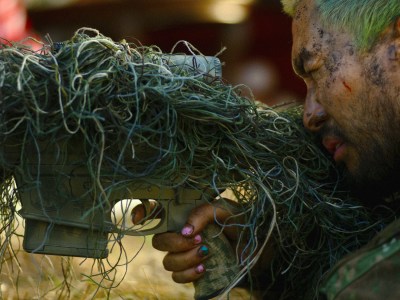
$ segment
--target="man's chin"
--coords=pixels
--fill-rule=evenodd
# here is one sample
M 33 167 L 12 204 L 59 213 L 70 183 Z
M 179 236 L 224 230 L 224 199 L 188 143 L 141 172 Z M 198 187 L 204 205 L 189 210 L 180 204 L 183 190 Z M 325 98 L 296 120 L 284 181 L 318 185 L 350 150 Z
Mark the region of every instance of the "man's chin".
M 359 174 L 353 174 L 349 172 L 343 168 L 344 179 L 348 186 L 352 195 L 361 202 L 367 206 L 372 207 L 379 205 L 385 205 L 386 203 L 385 199 L 389 197 L 394 193 L 399 191 L 397 180 L 400 174 L 395 175 L 395 174 L 384 176 L 378 179 L 373 177 L 363 176 Z

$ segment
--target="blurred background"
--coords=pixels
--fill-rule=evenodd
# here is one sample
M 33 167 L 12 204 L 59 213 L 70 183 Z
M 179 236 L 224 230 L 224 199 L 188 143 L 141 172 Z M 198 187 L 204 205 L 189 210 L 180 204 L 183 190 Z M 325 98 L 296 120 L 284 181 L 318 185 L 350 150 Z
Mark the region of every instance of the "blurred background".
M 258 100 L 271 105 L 284 101 L 301 100 L 305 94 L 305 88 L 302 81 L 293 74 L 290 59 L 291 37 L 291 19 L 283 14 L 279 0 L 0 0 L 0 37 L 10 40 L 19 40 L 28 35 L 43 39 L 47 33 L 54 42 L 62 41 L 70 38 L 79 27 L 92 27 L 115 40 L 140 41 L 143 45 L 157 45 L 165 52 L 169 52 L 178 40 L 187 40 L 205 55 L 216 55 L 223 47 L 227 48 L 219 57 L 224 64 L 223 77 L 231 84 L 247 84 Z

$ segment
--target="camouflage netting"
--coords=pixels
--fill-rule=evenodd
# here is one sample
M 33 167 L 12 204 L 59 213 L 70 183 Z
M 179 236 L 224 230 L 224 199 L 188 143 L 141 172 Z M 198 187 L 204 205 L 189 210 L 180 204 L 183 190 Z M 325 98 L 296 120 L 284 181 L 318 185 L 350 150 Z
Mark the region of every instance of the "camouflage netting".
M 243 227 L 241 239 L 244 253 L 236 253 L 242 276 L 251 268 L 268 240 L 273 240 L 277 252 L 269 272 L 271 283 L 276 279 L 283 291 L 282 298 L 300 298 L 307 294 L 314 298 L 321 277 L 342 256 L 363 244 L 385 225 L 385 220 L 377 221 L 373 214 L 348 196 L 340 187 L 339 177 L 333 165 L 302 127 L 299 107 L 280 110 L 261 105 L 241 95 L 242 86 L 233 86 L 203 70 L 194 55 L 203 56 L 188 44 L 187 63 L 171 62 L 171 56 L 158 48 L 113 41 L 92 29 L 80 29 L 68 42 L 43 44 L 43 50 L 35 52 L 21 45 L 4 42 L 0 46 L 0 167 L 2 171 L 1 232 L 0 256 L 3 267 L 15 253 L 10 245 L 18 223 L 15 218 L 17 212 L 24 217 L 26 246 L 30 252 L 40 252 L 54 236 L 71 230 L 71 224 L 81 230 L 89 250 L 103 266 L 100 280 L 97 274 L 88 274 L 101 285 L 111 289 L 117 284 L 112 279 L 112 270 L 123 265 L 122 258 L 115 265 L 105 264 L 107 251 L 103 246 L 112 241 L 128 263 L 133 257 L 119 243 L 127 231 L 136 230 L 130 227 L 114 227 L 104 220 L 111 220 L 113 202 L 109 199 L 112 194 L 129 197 L 133 182 L 141 187 L 149 185 L 169 189 L 183 188 L 204 190 L 210 201 L 224 190 L 231 189 L 238 203 L 236 213 L 245 216 L 245 223 L 229 225 Z M 34 231 L 41 234 L 29 239 L 27 235 Z M 21 198 L 22 210 L 16 211 Z M 30 208 L 39 212 L 31 213 Z

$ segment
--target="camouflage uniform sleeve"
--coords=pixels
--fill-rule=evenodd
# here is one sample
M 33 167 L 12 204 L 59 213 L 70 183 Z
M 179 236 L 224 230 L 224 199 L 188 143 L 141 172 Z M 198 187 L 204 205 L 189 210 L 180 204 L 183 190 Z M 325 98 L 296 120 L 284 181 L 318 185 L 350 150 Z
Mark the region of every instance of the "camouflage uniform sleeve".
M 346 257 L 338 263 L 330 273 L 323 285 L 322 292 L 326 295 L 328 300 L 342 300 L 377 299 L 396 300 L 400 299 L 400 220 L 396 220 L 375 237 L 370 243 L 353 254 Z

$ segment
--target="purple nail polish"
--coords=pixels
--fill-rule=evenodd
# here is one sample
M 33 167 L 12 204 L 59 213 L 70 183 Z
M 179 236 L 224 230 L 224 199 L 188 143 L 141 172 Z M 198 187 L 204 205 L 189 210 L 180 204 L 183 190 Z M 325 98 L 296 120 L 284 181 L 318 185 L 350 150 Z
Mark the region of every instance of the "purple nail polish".
M 204 272 L 205 270 L 205 268 L 203 264 L 198 265 L 195 269 L 195 272 L 198 274 L 200 274 Z
M 194 238 L 194 244 L 196 244 L 196 245 L 201 243 L 202 242 L 202 238 L 201 235 L 197 234 Z
M 193 226 L 188 224 L 189 225 L 185 225 L 181 232 L 182 235 L 185 236 L 189 236 L 193 233 L 194 229 Z

